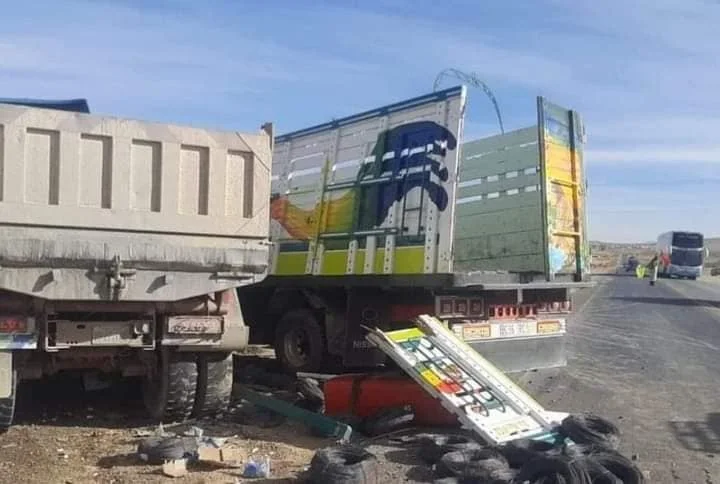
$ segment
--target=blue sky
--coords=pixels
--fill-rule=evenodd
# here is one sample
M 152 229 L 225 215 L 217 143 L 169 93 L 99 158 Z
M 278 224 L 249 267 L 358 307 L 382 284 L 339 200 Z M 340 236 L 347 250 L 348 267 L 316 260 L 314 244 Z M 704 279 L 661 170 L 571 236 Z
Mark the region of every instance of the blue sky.
M 506 130 L 534 124 L 534 99 L 538 93 L 581 112 L 587 124 L 590 234 L 595 240 L 630 241 L 653 239 L 660 231 L 686 228 L 720 236 L 720 82 L 718 29 L 720 24 L 720 2 L 707 0 L 532 0 L 448 0 L 442 5 L 428 0 L 246 1 L 35 0 L 4 5 L 0 44 L 0 97 L 87 97 L 94 112 L 136 118 L 251 131 L 271 119 L 281 133 L 431 91 L 437 72 L 448 67 L 475 72 L 491 86 L 501 106 Z M 491 106 L 480 90 L 471 90 L 466 134 L 472 137 L 495 134 L 498 130 Z

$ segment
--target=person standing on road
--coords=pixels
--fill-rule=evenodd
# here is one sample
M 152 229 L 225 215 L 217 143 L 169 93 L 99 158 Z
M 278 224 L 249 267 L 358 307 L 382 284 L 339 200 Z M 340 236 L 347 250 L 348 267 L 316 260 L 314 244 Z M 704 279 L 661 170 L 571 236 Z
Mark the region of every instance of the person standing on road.
M 654 286 L 657 280 L 658 272 L 658 256 L 656 253 L 647 265 L 647 269 L 649 274 L 650 282 L 649 282 L 651 286 Z

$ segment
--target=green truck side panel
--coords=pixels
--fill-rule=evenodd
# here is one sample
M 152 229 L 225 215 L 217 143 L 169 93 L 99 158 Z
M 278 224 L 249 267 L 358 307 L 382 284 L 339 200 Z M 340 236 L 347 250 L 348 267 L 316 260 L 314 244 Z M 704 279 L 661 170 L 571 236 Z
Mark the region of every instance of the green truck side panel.
M 454 255 L 454 270 L 495 270 L 542 273 L 544 269 L 543 231 L 544 227 L 541 210 L 540 182 L 538 172 L 539 157 L 536 128 L 528 128 L 463 144 L 456 217 Z
M 453 267 L 456 271 L 498 270 L 513 272 L 544 273 L 551 279 L 555 274 L 575 274 L 579 280 L 587 265 L 587 240 L 585 236 L 584 181 L 582 170 L 582 126 L 578 114 L 538 98 L 538 125 L 483 139 L 465 143 L 462 148 L 454 237 Z

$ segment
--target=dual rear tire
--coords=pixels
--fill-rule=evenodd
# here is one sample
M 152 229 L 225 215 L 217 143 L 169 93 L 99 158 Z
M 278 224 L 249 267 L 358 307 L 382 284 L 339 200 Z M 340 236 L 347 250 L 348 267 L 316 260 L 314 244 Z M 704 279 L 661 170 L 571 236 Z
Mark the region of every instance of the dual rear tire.
M 146 409 L 153 420 L 167 423 L 182 421 L 192 418 L 211 418 L 219 415 L 228 409 L 231 398 L 233 378 L 232 365 L 232 355 L 227 353 L 218 354 L 214 353 L 203 354 L 181 353 L 172 353 L 163 350 L 159 357 L 155 374 L 144 382 L 143 396 Z
M 9 397 L 4 398 L 0 398 L 0 433 L 4 432 L 12 425 L 15 413 L 16 406 L 17 382 L 17 373 L 13 368 L 11 375 L 12 380 L 11 383 L 11 393 Z

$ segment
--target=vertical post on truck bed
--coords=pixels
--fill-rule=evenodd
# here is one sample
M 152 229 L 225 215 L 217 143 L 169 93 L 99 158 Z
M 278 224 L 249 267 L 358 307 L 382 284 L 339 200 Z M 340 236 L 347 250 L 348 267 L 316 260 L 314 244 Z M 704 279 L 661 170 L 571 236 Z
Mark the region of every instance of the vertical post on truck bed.
M 583 267 L 582 260 L 583 256 L 582 252 L 584 240 L 582 232 L 582 225 L 580 219 L 580 194 L 578 193 L 582 188 L 581 171 L 579 168 L 576 149 L 577 149 L 576 138 L 576 113 L 572 110 L 568 111 L 569 129 L 570 152 L 571 172 L 571 176 L 574 182 L 573 191 L 573 223 L 574 231 L 578 234 L 577 237 L 575 259 L 576 273 L 574 279 L 576 281 L 581 281 L 583 277 Z
M 542 233 L 542 240 L 544 255 L 544 267 L 546 280 L 550 281 L 554 280 L 554 275 L 551 270 L 549 248 L 549 217 L 547 207 L 548 199 L 547 192 L 548 186 L 546 164 L 546 149 L 544 132 L 545 128 L 544 109 L 544 100 L 542 96 L 537 96 L 538 136 L 538 147 L 540 167 L 541 205 L 542 222 L 543 226 Z

